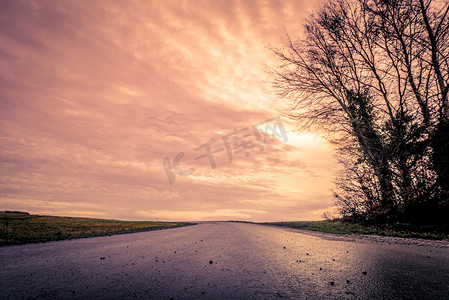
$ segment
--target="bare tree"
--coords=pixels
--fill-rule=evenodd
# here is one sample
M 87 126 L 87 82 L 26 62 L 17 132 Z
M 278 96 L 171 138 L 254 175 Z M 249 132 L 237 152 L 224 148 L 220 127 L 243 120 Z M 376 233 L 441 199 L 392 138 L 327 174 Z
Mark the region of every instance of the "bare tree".
M 449 114 L 448 96 L 449 84 L 448 61 L 449 4 L 427 0 L 335 0 L 327 3 L 306 21 L 306 38 L 293 40 L 287 34 L 284 48 L 272 48 L 281 64 L 273 71 L 276 76 L 275 85 L 280 96 L 289 100 L 290 106 L 287 115 L 298 121 L 301 129 L 311 129 L 324 131 L 329 140 L 337 146 L 346 172 L 345 179 L 337 184 L 341 194 L 336 193 L 337 204 L 344 214 L 359 215 L 363 213 L 368 217 L 385 219 L 407 214 L 416 207 L 442 201 L 440 196 L 447 187 L 441 182 L 449 182 L 447 144 L 440 142 L 449 136 L 448 118 Z

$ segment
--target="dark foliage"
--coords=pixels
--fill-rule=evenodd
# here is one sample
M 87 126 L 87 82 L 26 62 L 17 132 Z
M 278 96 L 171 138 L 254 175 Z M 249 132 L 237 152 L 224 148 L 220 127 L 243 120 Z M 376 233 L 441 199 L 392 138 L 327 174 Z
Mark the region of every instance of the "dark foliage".
M 337 148 L 339 162 L 344 166 L 344 171 L 337 180 L 334 193 L 337 205 L 343 217 L 379 224 L 447 224 L 449 209 L 449 106 L 448 98 L 449 86 L 449 4 L 428 0 L 334 0 L 323 5 L 319 11 L 310 16 L 305 27 L 307 34 L 305 38 L 293 41 L 288 35 L 284 49 L 272 49 L 282 64 L 273 70 L 276 76 L 276 86 L 280 96 L 288 100 L 291 105 L 286 115 L 298 121 L 300 129 L 320 130 Z

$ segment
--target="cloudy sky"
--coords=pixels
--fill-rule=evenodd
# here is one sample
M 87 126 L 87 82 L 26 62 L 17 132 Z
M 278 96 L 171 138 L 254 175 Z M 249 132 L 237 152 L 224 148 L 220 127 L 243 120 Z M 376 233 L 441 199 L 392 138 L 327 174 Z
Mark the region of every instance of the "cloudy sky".
M 331 147 L 311 133 L 298 133 L 290 120 L 279 116 L 282 104 L 273 92 L 267 67 L 276 65 L 267 45 L 281 46 L 285 31 L 294 36 L 300 34 L 303 20 L 319 2 L 305 0 L 277 1 L 233 1 L 229 0 L 181 1 L 37 1 L 1 0 L 0 5 L 0 209 L 21 210 L 42 214 L 145 220 L 224 220 L 234 219 L 260 221 L 320 219 L 320 215 L 332 205 L 331 189 L 336 167 Z

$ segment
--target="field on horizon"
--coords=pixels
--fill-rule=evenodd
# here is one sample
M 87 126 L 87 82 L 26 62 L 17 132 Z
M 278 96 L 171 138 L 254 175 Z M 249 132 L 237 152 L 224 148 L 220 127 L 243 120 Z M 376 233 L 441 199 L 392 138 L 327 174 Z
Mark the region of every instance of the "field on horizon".
M 97 236 L 159 229 L 163 229 L 190 225 L 189 223 L 181 222 L 162 222 L 140 221 L 125 221 L 106 219 L 101 219 L 78 217 L 64 217 L 54 216 L 34 215 L 25 213 L 9 212 L 2 212 L 0 215 L 0 246 L 18 244 L 75 238 Z

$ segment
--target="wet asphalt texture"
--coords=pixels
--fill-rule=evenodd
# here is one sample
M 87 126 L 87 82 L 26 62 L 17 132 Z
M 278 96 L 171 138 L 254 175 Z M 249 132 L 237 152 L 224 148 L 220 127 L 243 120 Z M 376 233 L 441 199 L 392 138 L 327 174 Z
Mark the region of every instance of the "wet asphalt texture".
M 366 236 L 341 236 L 254 224 L 221 222 L 205 222 L 194 226 L 129 234 L 3 247 L 0 248 L 0 299 L 266 299 L 449 299 L 449 242 Z

